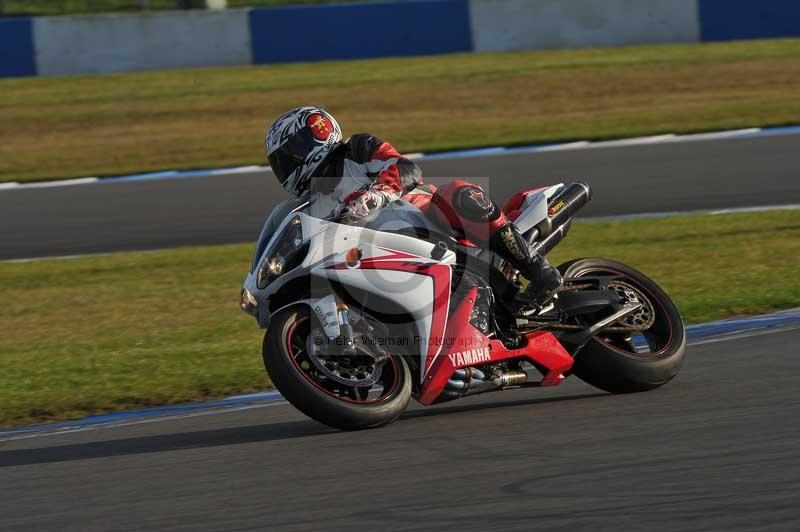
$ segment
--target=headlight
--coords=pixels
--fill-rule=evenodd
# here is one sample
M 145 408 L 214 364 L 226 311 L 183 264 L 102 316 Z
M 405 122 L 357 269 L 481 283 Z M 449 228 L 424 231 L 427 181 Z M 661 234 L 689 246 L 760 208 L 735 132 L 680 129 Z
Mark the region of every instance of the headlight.
M 308 252 L 309 244 L 303 240 L 302 225 L 300 217 L 296 216 L 286 225 L 264 257 L 257 273 L 257 285 L 259 289 L 265 288 L 268 284 L 281 275 L 293 269 L 303 261 Z
M 257 316 L 257 301 L 253 295 L 246 288 L 242 288 L 240 295 L 240 306 L 241 310 L 248 314 L 252 316 Z

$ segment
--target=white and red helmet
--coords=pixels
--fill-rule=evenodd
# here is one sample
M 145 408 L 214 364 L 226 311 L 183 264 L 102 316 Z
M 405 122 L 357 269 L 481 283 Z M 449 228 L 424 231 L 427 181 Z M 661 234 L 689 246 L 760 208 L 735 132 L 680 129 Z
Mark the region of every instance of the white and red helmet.
M 293 109 L 278 117 L 267 132 L 265 142 L 267 157 L 272 170 L 283 187 L 292 195 L 301 196 L 309 189 L 310 178 L 325 159 L 339 144 L 342 139 L 341 129 L 333 116 L 319 106 L 307 106 Z

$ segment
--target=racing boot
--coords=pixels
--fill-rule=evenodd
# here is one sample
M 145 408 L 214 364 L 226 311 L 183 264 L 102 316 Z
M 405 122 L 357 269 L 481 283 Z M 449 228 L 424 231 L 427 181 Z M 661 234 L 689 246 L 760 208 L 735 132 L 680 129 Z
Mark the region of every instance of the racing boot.
M 530 281 L 529 285 L 522 295 L 524 299 L 540 307 L 546 303 L 552 295 L 562 284 L 562 278 L 558 270 L 554 267 L 542 256 L 531 252 L 529 245 L 513 223 L 508 223 L 497 230 L 489 240 L 489 249 L 510 263 L 524 277 Z

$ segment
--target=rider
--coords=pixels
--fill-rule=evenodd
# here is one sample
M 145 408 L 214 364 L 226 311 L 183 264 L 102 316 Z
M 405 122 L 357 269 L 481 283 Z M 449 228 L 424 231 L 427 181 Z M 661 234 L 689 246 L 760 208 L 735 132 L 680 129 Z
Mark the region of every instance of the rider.
M 308 106 L 293 109 L 280 116 L 267 131 L 265 142 L 267 157 L 273 172 L 280 183 L 294 197 L 289 200 L 292 205 L 313 198 L 314 202 L 305 209 L 312 216 L 323 218 L 345 213 L 350 220 L 361 219 L 391 202 L 404 197 L 440 224 L 451 228 L 506 260 L 531 282 L 528 294 L 535 302 L 542 303 L 561 283 L 560 273 L 540 255 L 531 253 L 529 246 L 516 227 L 478 185 L 459 180 L 437 188 L 423 183 L 420 167 L 405 158 L 391 145 L 370 134 L 357 134 L 342 142 L 341 128 L 332 115 L 321 107 Z

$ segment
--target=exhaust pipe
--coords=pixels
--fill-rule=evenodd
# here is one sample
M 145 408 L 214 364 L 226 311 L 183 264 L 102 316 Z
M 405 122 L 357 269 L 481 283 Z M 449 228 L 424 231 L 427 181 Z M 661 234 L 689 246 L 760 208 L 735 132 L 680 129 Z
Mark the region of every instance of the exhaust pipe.
M 592 194 L 590 186 L 582 182 L 576 182 L 568 185 L 548 202 L 548 217 L 527 233 L 528 242 L 532 244 L 532 251 L 544 255 L 554 248 L 566 235 L 570 227 L 573 216 L 591 200 Z
M 553 229 L 558 228 L 571 218 L 592 199 L 591 187 L 587 184 L 582 182 L 577 182 L 566 186 L 561 193 L 553 197 L 548 204 L 548 218 Z
M 531 242 L 549 237 L 557 228 L 564 224 L 569 220 L 583 207 L 590 201 L 592 196 L 591 189 L 587 183 L 577 182 L 568 185 L 548 201 L 548 217 L 524 234 Z
M 538 254 L 544 256 L 556 246 L 559 242 L 565 238 L 572 224 L 572 219 L 569 219 L 556 229 L 545 239 L 532 245 L 531 248 L 532 253 Z
M 510 387 L 523 385 L 527 380 L 527 376 L 526 372 L 513 370 L 509 371 L 505 371 L 493 378 L 487 379 L 483 372 L 475 368 L 463 368 L 456 371 L 446 385 L 442 393 L 442 399 L 452 399 L 496 390 Z

